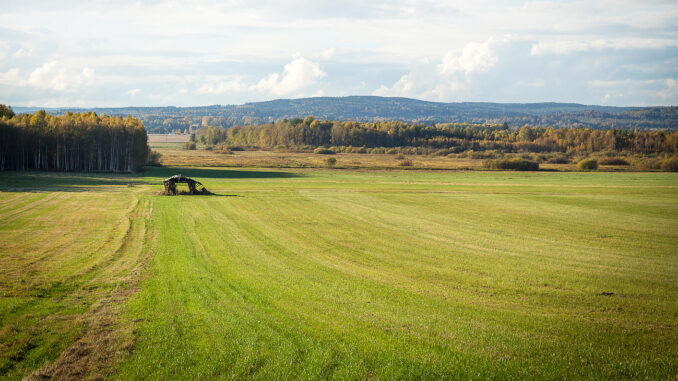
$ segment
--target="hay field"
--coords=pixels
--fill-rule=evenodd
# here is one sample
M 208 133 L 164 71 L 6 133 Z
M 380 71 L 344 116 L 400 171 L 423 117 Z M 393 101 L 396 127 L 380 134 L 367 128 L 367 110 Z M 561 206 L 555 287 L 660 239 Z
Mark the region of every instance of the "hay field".
M 554 378 L 669 379 L 678 376 L 678 175 L 671 173 L 540 173 L 226 168 L 152 168 L 142 176 L 74 175 L 0 172 L 0 375 L 13 380 L 27 375 L 72 377 L 229 379 L 424 378 Z M 159 196 L 159 180 L 176 172 L 201 180 L 215 196 Z
M 148 134 L 148 141 L 150 145 L 161 143 L 184 143 L 188 141 L 190 136 L 188 135 L 164 134 Z
M 162 144 L 156 144 L 153 148 L 161 154 L 160 163 L 166 166 L 195 166 L 218 167 L 297 168 L 320 168 L 327 167 L 325 160 L 329 158 L 337 159 L 334 168 L 349 169 L 449 169 L 456 170 L 483 169 L 484 159 L 454 158 L 430 155 L 408 155 L 341 153 L 333 155 L 320 155 L 309 152 L 286 152 L 267 150 L 234 151 L 229 154 L 223 154 L 201 149 L 197 150 L 184 150 L 180 145 Z M 576 164 L 541 164 L 540 168 L 548 170 L 576 170 Z M 616 166 L 601 166 L 601 170 L 614 170 L 627 169 Z M 409 165 L 403 166 L 403 161 L 409 161 Z

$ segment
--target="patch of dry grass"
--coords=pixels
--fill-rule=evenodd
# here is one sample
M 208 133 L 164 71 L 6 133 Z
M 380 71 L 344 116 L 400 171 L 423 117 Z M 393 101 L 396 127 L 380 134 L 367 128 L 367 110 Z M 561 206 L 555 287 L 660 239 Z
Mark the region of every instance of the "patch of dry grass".
M 182 144 L 189 141 L 190 135 L 160 134 L 148 134 L 148 144 L 167 143 L 180 143 Z
M 220 154 L 205 150 L 189 151 L 173 148 L 166 148 L 160 147 L 156 149 L 162 154 L 161 163 L 167 166 L 202 166 L 225 167 L 251 167 L 274 168 L 318 168 L 327 166 L 323 158 L 311 152 L 305 153 L 301 152 L 250 151 L 234 151 L 230 154 Z M 382 154 L 339 153 L 332 156 L 337 160 L 334 168 L 366 168 L 370 169 L 402 168 L 401 162 L 394 155 Z M 407 157 L 409 163 L 408 167 L 415 169 L 481 169 L 483 160 L 450 158 L 442 156 L 411 155 Z

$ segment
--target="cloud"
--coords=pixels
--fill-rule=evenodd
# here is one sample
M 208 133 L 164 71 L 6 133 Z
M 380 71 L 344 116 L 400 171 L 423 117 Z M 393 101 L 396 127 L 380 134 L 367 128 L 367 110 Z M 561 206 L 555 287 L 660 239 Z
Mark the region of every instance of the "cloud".
M 678 81 L 674 78 L 668 78 L 664 80 L 666 88 L 661 90 L 657 92 L 657 95 L 662 98 L 669 101 L 675 101 L 678 97 Z
M 678 47 L 678 40 L 654 39 L 627 39 L 622 41 L 604 40 L 570 40 L 548 41 L 540 41 L 531 46 L 531 56 L 541 56 L 549 54 L 566 55 L 581 52 L 586 52 L 596 50 L 610 49 L 615 50 L 635 50 L 658 49 L 664 49 Z
M 71 67 L 61 62 L 53 61 L 44 64 L 36 68 L 26 77 L 21 74 L 21 70 L 17 68 L 13 68 L 4 73 L 0 73 L 0 83 L 13 86 L 22 87 L 31 87 L 39 89 L 45 89 L 57 91 L 62 91 L 76 88 L 93 83 L 94 79 L 94 70 L 88 67 L 80 69 Z
M 0 84 L 6 85 L 10 85 L 19 86 L 22 81 L 21 76 L 20 69 L 16 68 L 13 68 L 4 73 L 0 72 Z
M 331 47 L 324 50 L 323 50 L 322 54 L 322 58 L 327 59 L 329 59 L 335 54 L 336 50 L 334 47 Z
M 14 53 L 13 57 L 16 58 L 21 58 L 25 57 L 30 56 L 32 52 L 31 49 L 27 49 L 21 48 Z
M 613 103 L 617 103 L 632 95 L 636 96 L 639 95 L 645 98 L 655 97 L 662 104 L 670 104 L 678 98 L 678 81 L 674 78 L 666 78 L 662 79 L 658 79 L 636 80 L 632 79 L 614 80 L 592 80 L 587 83 L 593 92 L 598 92 L 602 95 L 599 101 L 604 104 Z M 651 103 L 638 102 L 637 105 L 651 105 Z M 655 100 L 654 104 L 658 104 Z
M 465 89 L 473 87 L 475 82 L 470 73 L 485 73 L 497 65 L 499 59 L 494 50 L 498 44 L 495 38 L 491 37 L 483 42 L 467 42 L 462 49 L 455 51 L 448 51 L 436 66 L 429 58 L 423 57 L 412 64 L 413 68 L 391 86 L 382 85 L 374 91 L 372 95 L 387 96 L 399 96 L 414 97 L 423 99 L 444 101 L 457 98 Z
M 213 77 L 210 79 L 208 79 L 208 83 L 203 84 L 201 87 L 196 90 L 196 93 L 201 94 L 221 95 L 228 93 L 238 93 L 246 90 L 250 87 L 243 83 L 243 79 L 240 77 L 231 78 L 227 79 L 222 79 L 218 77 Z
M 460 52 L 450 52 L 446 53 L 438 67 L 440 73 L 446 75 L 462 72 L 467 74 L 476 71 L 487 71 L 497 64 L 498 58 L 492 53 L 492 46 L 495 40 L 491 37 L 486 41 L 481 43 L 475 42 L 468 42 Z
M 293 93 L 306 88 L 317 83 L 317 81 L 328 75 L 322 70 L 317 62 L 313 62 L 303 57 L 296 56 L 292 61 L 284 66 L 284 70 L 282 74 L 274 73 L 262 79 L 252 88 L 278 96 Z
M 327 75 L 320 67 L 319 63 L 312 61 L 300 56 L 294 56 L 293 60 L 284 66 L 282 73 L 273 73 L 266 76 L 255 83 L 248 83 L 247 79 L 243 76 L 207 76 L 201 86 L 196 89 L 194 94 L 213 95 L 263 93 L 271 94 L 278 96 L 291 94 L 306 90 L 317 84 L 319 80 L 327 76 Z M 323 89 L 316 89 L 312 94 L 324 94 Z
M 59 91 L 76 88 L 85 85 L 93 83 L 94 77 L 94 70 L 87 67 L 80 69 L 74 68 L 57 61 L 52 61 L 41 66 L 32 71 L 25 82 L 28 85 L 37 88 L 49 89 Z
M 395 83 L 390 87 L 388 87 L 381 85 L 378 89 L 374 90 L 372 94 L 378 96 L 392 96 L 409 97 L 414 96 L 413 91 L 415 84 L 411 78 L 411 74 L 407 75 L 404 75 Z
M 135 96 L 142 90 L 138 88 L 136 88 L 128 91 L 125 93 L 131 96 Z
M 609 102 L 619 105 L 678 103 L 678 97 L 665 79 L 678 77 L 678 4 L 674 1 L 602 0 L 598 2 L 538 0 L 502 2 L 497 0 L 487 1 L 386 0 L 333 2 L 325 0 L 241 1 L 198 0 L 190 3 L 170 0 L 129 0 L 93 2 L 26 0 L 0 10 L 0 104 L 82 104 L 102 106 L 129 105 L 131 89 L 140 89 L 133 99 L 136 105 L 179 105 L 184 106 L 246 102 L 321 94 L 332 96 L 376 93 L 446 101 L 569 101 L 596 104 L 609 91 Z M 648 87 L 641 92 L 632 91 L 628 81 Z M 605 87 L 591 86 L 594 80 L 615 83 Z M 642 85 L 644 80 L 658 81 L 652 84 Z M 68 28 L 63 27 L 63 20 L 69 20 Z M 290 52 L 299 52 L 292 60 Z

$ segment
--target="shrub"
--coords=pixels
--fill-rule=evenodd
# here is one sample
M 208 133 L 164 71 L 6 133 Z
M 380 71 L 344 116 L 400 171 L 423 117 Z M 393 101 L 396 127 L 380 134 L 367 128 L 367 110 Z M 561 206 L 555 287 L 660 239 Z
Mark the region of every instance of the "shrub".
M 481 151 L 477 151 L 469 150 L 465 152 L 466 157 L 467 157 L 471 159 L 494 159 L 498 158 L 502 156 L 502 153 L 499 152 L 495 150 Z
M 412 161 L 408 159 L 405 159 L 398 162 L 399 167 L 400 166 L 412 166 L 413 164 L 413 162 Z
M 333 157 L 329 157 L 324 160 L 326 165 L 329 167 L 332 167 L 336 165 L 337 161 L 337 159 Z
M 389 154 L 397 154 L 398 152 L 398 150 L 394 148 L 390 148 L 392 149 L 389 149 L 384 153 Z
M 401 154 L 397 154 L 399 155 L 395 156 L 396 161 L 397 160 L 401 160 L 405 159 L 405 156 Z
M 149 165 L 155 166 L 159 166 L 160 164 L 159 160 L 162 155 L 158 152 L 154 150 L 149 150 L 147 156 L 146 164 Z
M 229 146 L 231 147 L 226 147 L 231 151 L 244 151 L 244 148 L 239 146 Z
M 548 158 L 546 155 L 542 154 L 533 154 L 531 158 L 532 160 L 537 162 L 540 163 L 545 163 Z
M 650 170 L 654 170 L 661 169 L 662 161 L 658 159 L 654 158 L 641 158 L 634 162 L 635 166 L 641 169 Z
M 673 156 L 673 157 L 663 160 L 661 164 L 661 168 L 663 171 L 678 172 L 678 156 Z
M 517 170 L 522 171 L 535 171 L 539 169 L 539 164 L 536 162 L 524 159 L 518 159 L 508 159 L 488 160 L 483 163 L 486 168 L 493 169 Z
M 210 151 L 214 150 L 214 146 L 212 145 L 206 145 L 204 148 L 205 150 Z
M 598 167 L 598 161 L 595 159 L 583 159 L 585 160 L 581 160 L 577 165 L 577 168 L 581 170 L 596 170 Z
M 183 148 L 189 150 L 196 150 L 197 146 L 195 142 L 191 142 L 189 141 L 184 144 Z
M 546 163 L 551 164 L 567 164 L 570 162 L 568 158 L 564 156 L 556 156 L 558 157 L 553 157 L 547 160 Z
M 332 150 L 327 148 L 322 147 L 318 147 L 313 151 L 315 155 L 316 154 L 334 154 L 336 153 Z
M 619 157 L 607 157 L 609 158 L 604 158 L 600 159 L 599 164 L 604 165 L 618 165 L 627 166 L 631 164 L 628 161 L 623 158 Z
M 220 144 L 220 145 L 213 147 L 213 152 L 221 154 L 232 154 L 232 152 L 229 147 L 223 144 Z

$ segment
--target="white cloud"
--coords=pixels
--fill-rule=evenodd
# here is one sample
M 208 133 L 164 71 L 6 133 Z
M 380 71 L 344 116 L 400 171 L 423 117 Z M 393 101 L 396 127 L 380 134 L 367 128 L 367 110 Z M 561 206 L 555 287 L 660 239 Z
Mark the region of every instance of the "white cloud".
M 198 0 L 190 3 L 167 0 L 140 1 L 134 0 L 83 2 L 68 1 L 24 0 L 0 10 L 0 104 L 82 104 L 108 106 L 129 105 L 129 89 L 140 89 L 133 99 L 136 105 L 201 105 L 219 103 L 236 103 L 321 94 L 333 96 L 371 93 L 408 96 L 445 101 L 572 101 L 586 103 L 599 102 L 607 90 L 615 104 L 677 104 L 678 98 L 664 79 L 678 77 L 678 5 L 675 0 L 527 1 L 484 1 L 388 0 L 334 2 L 326 0 L 240 1 Z M 657 81 L 646 92 L 634 92 L 626 81 L 641 81 L 649 79 Z M 604 88 L 592 86 L 594 80 L 616 82 Z M 289 52 L 300 52 L 290 61 Z M 63 20 L 69 20 L 68 28 L 63 28 Z
M 238 93 L 247 90 L 248 86 L 243 83 L 243 79 L 240 77 L 225 79 L 217 77 L 208 78 L 208 81 L 195 91 L 199 94 L 203 94 L 220 95 L 230 93 Z
M 463 72 L 467 74 L 476 71 L 488 71 L 497 63 L 498 59 L 493 53 L 492 46 L 494 43 L 494 38 L 490 38 L 486 41 L 481 43 L 475 42 L 468 42 L 460 52 L 450 52 L 446 53 L 438 67 L 440 73 L 447 75 L 459 72 Z
M 136 89 L 132 89 L 128 91 L 127 90 L 127 94 L 131 96 L 135 96 L 142 90 L 138 88 L 134 88 Z
M 475 73 L 484 73 L 489 71 L 500 61 L 493 49 L 499 44 L 495 38 L 491 37 L 483 42 L 467 42 L 461 50 L 447 52 L 438 64 L 433 63 L 426 57 L 419 58 L 407 75 L 402 76 L 391 86 L 382 85 L 374 91 L 372 95 L 387 96 L 400 96 L 441 101 L 460 100 L 461 95 L 467 93 L 467 90 L 474 87 L 477 78 L 468 74 Z M 503 38 L 504 42 L 509 41 Z
M 413 90 L 415 85 L 411 78 L 411 75 L 403 75 L 393 86 L 389 87 L 382 85 L 371 94 L 378 96 L 388 96 L 409 97 L 414 96 Z
M 324 50 L 323 50 L 322 54 L 322 58 L 326 59 L 330 59 L 335 54 L 336 50 L 334 47 L 331 47 Z
M 14 58 L 23 58 L 31 55 L 32 51 L 33 50 L 29 49 L 20 48 L 13 54 Z
M 637 80 L 628 78 L 621 80 L 592 80 L 587 83 L 593 92 L 600 92 L 601 96 L 600 101 L 603 104 L 614 104 L 622 101 L 629 96 L 633 95 L 635 96 L 639 95 L 646 98 L 655 97 L 659 102 L 656 101 L 651 103 L 641 102 L 637 102 L 636 105 L 669 104 L 675 104 L 676 99 L 678 99 L 678 80 L 673 78 Z
M 11 85 L 18 86 L 22 83 L 20 69 L 16 68 L 13 68 L 4 73 L 0 72 L 0 84 L 7 85 Z
M 94 77 L 94 70 L 87 67 L 80 69 L 71 67 L 59 61 L 51 61 L 33 70 L 24 83 L 28 85 L 37 88 L 49 89 L 57 91 L 61 91 L 75 88 L 93 83 Z
M 659 91 L 657 93 L 658 96 L 670 102 L 678 99 L 678 81 L 674 78 L 668 78 L 664 80 L 666 88 Z
M 250 81 L 244 76 L 207 76 L 201 80 L 202 84 L 195 90 L 194 94 L 216 96 L 236 94 L 249 97 L 255 94 L 265 93 L 277 96 L 293 94 L 298 96 L 303 92 L 308 95 L 315 96 L 324 95 L 324 89 L 314 88 L 318 81 L 327 75 L 320 67 L 319 63 L 300 56 L 294 56 L 291 62 L 285 65 L 282 73 L 272 73 L 255 82 Z
M 293 93 L 306 88 L 317 83 L 318 80 L 324 78 L 327 74 L 322 70 L 317 62 L 313 62 L 303 57 L 296 56 L 292 61 L 284 66 L 284 70 L 282 74 L 274 73 L 262 79 L 252 88 L 278 96 Z
M 626 39 L 617 41 L 613 40 L 569 40 L 541 41 L 531 46 L 531 56 L 541 56 L 551 54 L 566 55 L 581 52 L 604 49 L 625 50 L 662 49 L 678 47 L 678 40 L 656 39 Z

